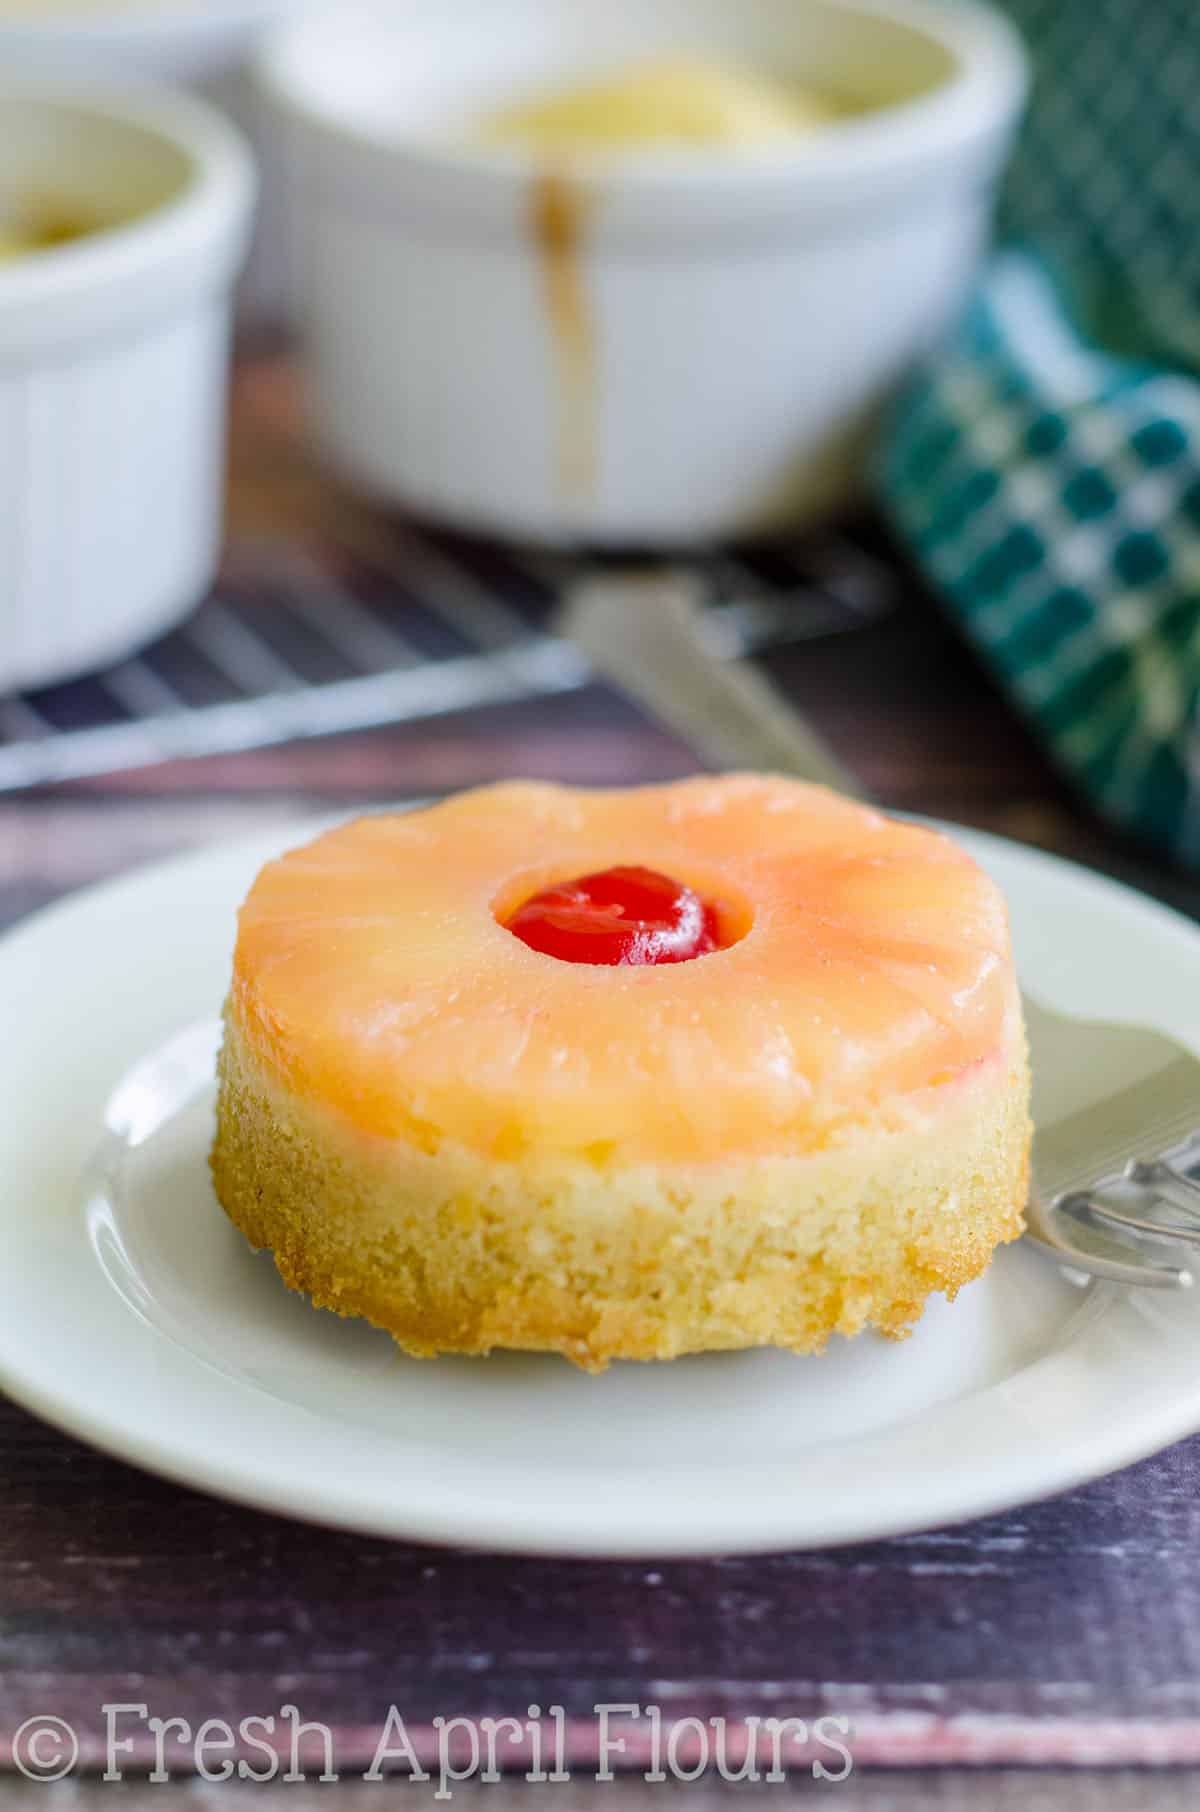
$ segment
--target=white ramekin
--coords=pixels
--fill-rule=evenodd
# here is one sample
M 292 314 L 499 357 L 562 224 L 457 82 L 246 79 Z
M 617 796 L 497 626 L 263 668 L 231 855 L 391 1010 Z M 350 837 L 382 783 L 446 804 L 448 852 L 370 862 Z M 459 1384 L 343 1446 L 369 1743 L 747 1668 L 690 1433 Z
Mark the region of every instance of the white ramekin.
M 198 602 L 213 576 L 220 539 L 226 389 L 233 287 L 248 245 L 255 185 L 251 156 L 233 127 L 196 101 L 158 90 L 69 89 L 6 81 L 0 88 L 0 200 L 50 196 L 125 222 L 66 245 L 0 265 L 0 690 L 31 687 L 109 662 L 163 631 Z
M 291 131 L 298 228 L 297 277 L 315 384 L 316 428 L 333 463 L 365 487 L 469 528 L 552 542 L 687 544 L 801 520 L 844 500 L 859 476 L 865 440 L 886 392 L 961 300 L 988 226 L 991 197 L 1022 106 L 1026 73 L 1019 41 L 1001 17 L 968 0 L 605 0 L 604 9 L 564 0 L 445 0 L 439 5 L 353 0 L 272 34 L 259 59 L 265 91 Z M 472 145 L 464 122 L 496 98 L 679 47 L 798 73 L 814 85 L 879 103 L 783 150 L 575 159 L 573 180 L 587 221 L 578 274 L 585 322 L 565 347 L 547 304 L 547 271 L 531 225 L 542 167 L 527 152 Z
M 261 201 L 253 251 L 240 289 L 242 315 L 254 321 L 275 320 L 286 313 L 288 284 L 286 264 L 286 158 L 265 125 L 261 101 L 249 70 L 251 55 L 265 31 L 313 4 L 315 0 L 59 0 L 51 7 L 24 7 L 9 14 L 0 0 L 0 78 L 21 74 L 72 80 L 133 80 L 169 83 L 189 87 L 233 118 L 254 147 L 263 175 Z

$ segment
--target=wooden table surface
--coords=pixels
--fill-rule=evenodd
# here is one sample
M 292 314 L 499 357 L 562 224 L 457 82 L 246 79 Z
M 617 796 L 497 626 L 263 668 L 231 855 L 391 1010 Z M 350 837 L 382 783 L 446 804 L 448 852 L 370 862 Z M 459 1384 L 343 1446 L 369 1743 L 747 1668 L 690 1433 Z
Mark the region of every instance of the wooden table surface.
M 291 1704 L 333 1732 L 342 1776 L 362 1775 L 392 1703 L 427 1748 L 436 1716 L 520 1713 L 531 1703 L 565 1705 L 585 1792 L 591 1711 L 598 1703 L 658 1704 L 670 1716 L 850 1715 L 856 1768 L 846 1802 L 883 1806 L 1184 1804 L 1179 1778 L 1130 1773 L 1133 1767 L 1200 1764 L 1200 1437 L 1113 1478 L 1045 1504 L 969 1526 L 844 1551 L 653 1565 L 519 1560 L 406 1547 L 303 1527 L 183 1491 L 100 1457 L 3 1404 L 0 1422 L 0 1762 L 17 1727 L 36 1713 L 67 1719 L 93 1769 L 103 1756 L 106 1702 L 142 1702 L 160 1717 L 240 1719 Z M 0 800 L 0 925 L 90 881 L 191 844 L 307 813 L 471 784 L 511 772 L 584 782 L 620 782 L 685 774 L 692 753 L 599 688 L 578 696 L 281 750 L 156 770 Z M 1200 916 L 1200 880 L 1172 873 L 1103 832 L 1053 775 L 1007 707 L 914 584 L 896 614 L 869 630 L 777 656 L 771 670 L 880 799 L 1053 848 L 1125 877 Z M 347 504 L 312 469 L 298 431 L 296 392 L 282 360 L 262 357 L 244 366 L 238 388 L 232 495 L 233 537 L 320 536 Z M 515 1784 L 488 1790 L 523 1806 L 548 1789 Z M 637 1767 L 620 1794 L 655 1804 Z M 127 1765 L 148 1766 L 144 1743 Z

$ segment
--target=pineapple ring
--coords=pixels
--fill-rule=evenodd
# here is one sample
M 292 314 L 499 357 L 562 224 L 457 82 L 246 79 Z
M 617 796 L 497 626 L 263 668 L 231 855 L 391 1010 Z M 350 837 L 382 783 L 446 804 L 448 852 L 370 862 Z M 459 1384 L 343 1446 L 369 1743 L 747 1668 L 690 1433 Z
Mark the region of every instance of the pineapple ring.
M 898 1125 L 924 1098 L 1011 1056 L 1019 1016 L 1005 909 L 996 887 L 953 842 L 816 788 L 771 777 L 737 776 L 631 790 L 593 792 L 513 783 L 466 794 L 428 810 L 359 820 L 266 867 L 241 913 L 229 1018 L 256 1059 L 286 1088 L 330 1108 L 361 1131 L 433 1150 L 448 1141 L 500 1160 L 532 1154 L 656 1163 L 789 1155 L 820 1149 L 863 1124 Z M 503 925 L 520 904 L 556 882 L 625 863 L 661 870 L 720 905 L 725 949 L 675 966 L 611 969 L 564 963 L 521 944 Z

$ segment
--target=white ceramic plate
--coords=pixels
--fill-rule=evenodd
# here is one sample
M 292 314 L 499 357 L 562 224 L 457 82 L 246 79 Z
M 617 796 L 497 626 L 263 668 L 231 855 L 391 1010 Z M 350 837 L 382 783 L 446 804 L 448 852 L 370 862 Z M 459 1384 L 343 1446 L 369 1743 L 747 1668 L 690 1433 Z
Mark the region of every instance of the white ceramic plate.
M 284 1290 L 268 1257 L 253 1257 L 219 1212 L 207 1179 L 214 1019 L 226 984 L 237 904 L 263 860 L 304 837 L 290 832 L 191 856 L 76 898 L 0 942 L 0 1243 L 0 1381 L 16 1400 L 83 1439 L 176 1480 L 283 1513 L 380 1534 L 532 1552 L 654 1556 L 831 1544 L 936 1525 L 1046 1495 L 1125 1464 L 1200 1426 L 1200 1298 L 1072 1285 L 1026 1246 L 1010 1249 L 952 1306 L 938 1299 L 909 1343 L 841 1342 L 817 1360 L 763 1352 L 621 1367 L 591 1379 L 555 1359 L 514 1355 L 421 1364 L 399 1356 L 386 1336 L 316 1311 Z M 1140 1021 L 1187 1040 L 1200 996 L 1200 930 L 1142 897 L 1054 859 L 986 837 L 967 838 L 1011 899 L 1022 980 L 1049 1005 L 1091 1017 Z

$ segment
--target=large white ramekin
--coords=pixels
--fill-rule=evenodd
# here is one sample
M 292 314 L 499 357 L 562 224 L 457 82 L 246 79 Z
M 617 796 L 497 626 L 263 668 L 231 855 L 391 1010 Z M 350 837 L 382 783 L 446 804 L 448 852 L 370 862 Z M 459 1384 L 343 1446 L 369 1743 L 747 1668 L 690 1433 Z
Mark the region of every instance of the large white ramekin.
M 196 101 L 157 90 L 68 89 L 6 82 L 0 86 L 0 199 L 53 196 L 104 217 L 127 221 L 68 245 L 0 265 L 0 690 L 35 686 L 111 661 L 163 631 L 198 602 L 213 576 L 220 540 L 225 412 L 233 287 L 249 241 L 255 185 L 251 156 L 233 127 Z
M 330 460 L 354 481 L 462 526 L 551 542 L 687 544 L 802 520 L 843 501 L 859 479 L 868 432 L 889 389 L 961 300 L 988 226 L 991 198 L 1022 106 L 1026 72 L 1020 44 L 1001 16 L 966 0 L 605 0 L 604 8 L 559 0 L 443 0 L 440 5 L 353 0 L 273 34 L 259 61 L 265 90 L 291 127 L 300 242 L 298 279 L 314 377 L 316 425 Z M 531 224 L 545 167 L 524 151 L 473 145 L 464 122 L 496 98 L 679 47 L 800 74 L 814 85 L 878 104 L 790 147 L 754 155 L 712 153 L 576 159 L 573 182 L 584 198 L 575 327 L 555 326 L 546 265 Z
M 9 14 L 0 0 L 0 78 L 22 73 L 72 80 L 139 80 L 186 86 L 230 115 L 251 141 L 263 172 L 262 193 L 254 249 L 239 292 L 243 314 L 254 321 L 273 320 L 286 314 L 288 282 L 286 264 L 286 156 L 266 127 L 260 99 L 249 72 L 250 57 L 264 31 L 311 5 L 315 0 L 57 0 L 53 6 L 23 6 Z

